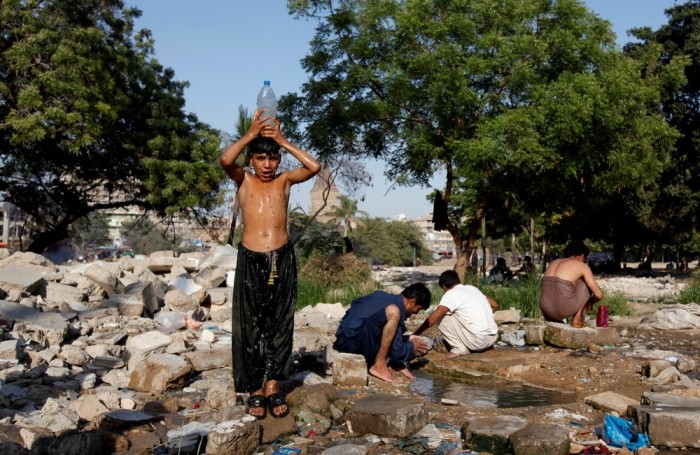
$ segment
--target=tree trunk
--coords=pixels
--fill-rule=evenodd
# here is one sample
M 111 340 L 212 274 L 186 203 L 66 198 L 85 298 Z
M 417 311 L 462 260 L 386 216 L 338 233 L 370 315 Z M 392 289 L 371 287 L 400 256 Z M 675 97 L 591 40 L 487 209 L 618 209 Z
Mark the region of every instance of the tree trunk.
M 239 207 L 239 203 L 238 194 L 236 190 L 236 193 L 232 210 L 232 218 L 230 226 L 229 233 L 227 240 L 227 244 L 233 246 L 236 226 Z

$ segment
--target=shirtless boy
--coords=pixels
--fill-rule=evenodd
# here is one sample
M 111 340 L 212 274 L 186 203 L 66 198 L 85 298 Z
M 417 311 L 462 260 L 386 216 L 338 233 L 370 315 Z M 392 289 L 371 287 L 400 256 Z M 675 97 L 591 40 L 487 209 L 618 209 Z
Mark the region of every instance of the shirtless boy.
M 278 381 L 286 378 L 291 364 L 293 318 L 297 295 L 296 261 L 293 246 L 289 241 L 287 229 L 287 212 L 291 185 L 307 181 L 320 170 L 320 164 L 305 151 L 290 143 L 280 132 L 280 123 L 273 118 L 274 126 L 264 123 L 269 117 L 261 117 L 263 110 L 256 110 L 247 133 L 223 152 L 220 158 L 221 165 L 237 186 L 243 225 L 242 241 L 239 245 L 237 266 L 234 283 L 232 325 L 232 341 L 235 389 L 248 394 L 247 412 L 258 418 L 264 418 L 268 410 L 273 417 L 284 417 L 289 411 L 284 395 L 279 389 Z M 277 173 L 281 158 L 280 147 L 284 148 L 301 163 L 301 167 Z M 235 161 L 248 145 L 253 172 L 238 165 Z
M 593 276 L 591 269 L 585 262 L 589 249 L 581 242 L 572 242 L 567 246 L 565 253 L 568 257 L 552 261 L 547 268 L 542 278 L 542 290 L 540 302 L 540 307 L 546 320 L 560 322 L 565 318 L 572 317 L 571 326 L 575 328 L 584 327 L 584 311 L 588 305 L 592 305 L 602 299 L 603 295 Z

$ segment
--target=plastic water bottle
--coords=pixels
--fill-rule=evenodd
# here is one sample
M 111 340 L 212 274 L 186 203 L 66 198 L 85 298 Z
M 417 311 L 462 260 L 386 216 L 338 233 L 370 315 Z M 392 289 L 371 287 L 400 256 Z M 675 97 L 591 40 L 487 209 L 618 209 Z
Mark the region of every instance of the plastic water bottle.
M 265 122 L 274 127 L 277 126 L 273 120 L 276 116 L 277 99 L 275 94 L 270 85 L 270 81 L 265 79 L 264 84 L 257 97 L 257 108 L 264 110 L 260 117 L 263 118 L 269 116 L 269 120 Z
M 609 320 L 608 311 L 608 307 L 601 304 L 598 308 L 596 322 L 596 326 L 599 327 L 608 327 L 608 318 Z

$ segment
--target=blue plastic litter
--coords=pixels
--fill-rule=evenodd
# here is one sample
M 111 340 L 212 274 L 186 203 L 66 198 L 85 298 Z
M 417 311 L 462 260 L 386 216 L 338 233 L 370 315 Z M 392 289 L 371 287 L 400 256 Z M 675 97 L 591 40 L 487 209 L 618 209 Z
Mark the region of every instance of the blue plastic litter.
M 635 451 L 640 448 L 649 446 L 649 436 L 645 433 L 638 433 L 632 421 L 610 415 L 605 416 L 603 431 L 603 440 L 609 445 L 617 447 L 624 447 L 632 451 Z

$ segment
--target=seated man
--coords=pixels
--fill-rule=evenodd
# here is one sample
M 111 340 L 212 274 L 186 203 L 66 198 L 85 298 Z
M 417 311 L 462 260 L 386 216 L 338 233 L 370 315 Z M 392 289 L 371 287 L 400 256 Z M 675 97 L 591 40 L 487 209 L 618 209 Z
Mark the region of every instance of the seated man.
M 489 277 L 491 281 L 504 282 L 513 278 L 513 273 L 507 265 L 505 258 L 499 257 L 496 264 L 489 272 Z
M 536 269 L 531 256 L 525 254 L 523 261 L 523 263 L 519 269 L 515 273 L 515 274 L 524 278 L 530 277 L 535 273 Z
M 571 242 L 565 250 L 565 258 L 557 259 L 550 263 L 544 273 L 542 281 L 542 291 L 539 305 L 545 320 L 559 322 L 568 317 L 572 317 L 571 326 L 575 328 L 584 327 L 584 312 L 587 306 L 592 305 L 602 299 L 603 295 L 597 283 L 589 266 L 585 262 L 590 250 L 581 242 Z
M 450 358 L 488 349 L 498 340 L 498 328 L 493 314 L 498 307 L 498 303 L 491 298 L 486 296 L 477 288 L 473 286 L 460 284 L 459 276 L 453 269 L 441 273 L 438 283 L 446 291 L 437 307 L 416 331 L 413 335 L 419 335 L 439 321 L 438 327 L 450 348 L 450 351 L 446 358 Z
M 363 355 L 366 359 L 370 374 L 387 382 L 396 382 L 389 368 L 389 364 L 411 380 L 415 378 L 405 365 L 415 355 L 421 355 L 427 353 L 427 345 L 420 337 L 414 336 L 407 337 L 403 335 L 406 331 L 405 322 L 407 317 L 430 307 L 431 293 L 423 283 L 414 283 L 405 288 L 399 296 L 381 291 L 377 291 L 354 300 L 340 324 L 336 334 L 336 340 L 333 347 L 338 351 Z

